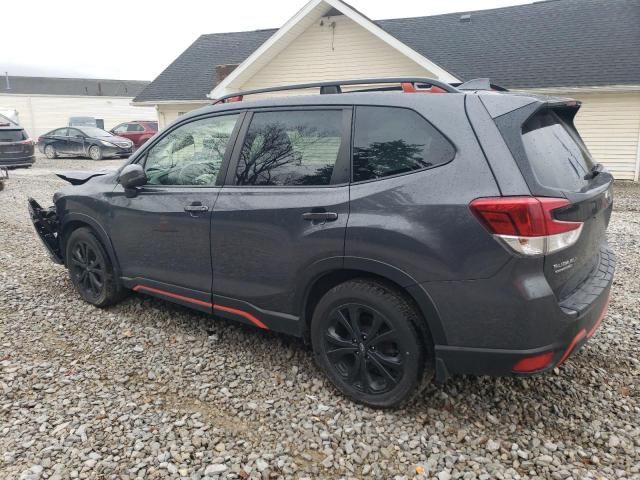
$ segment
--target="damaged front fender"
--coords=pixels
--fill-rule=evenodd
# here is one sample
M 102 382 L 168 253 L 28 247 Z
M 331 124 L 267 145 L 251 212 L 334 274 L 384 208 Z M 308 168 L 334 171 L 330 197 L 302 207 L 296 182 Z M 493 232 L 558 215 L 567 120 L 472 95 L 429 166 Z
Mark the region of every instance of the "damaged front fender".
M 28 198 L 28 205 L 29 213 L 33 224 L 38 235 L 46 248 L 49 255 L 54 262 L 60 264 L 64 263 L 60 242 L 60 225 L 55 206 L 47 208 L 43 208 L 32 198 Z

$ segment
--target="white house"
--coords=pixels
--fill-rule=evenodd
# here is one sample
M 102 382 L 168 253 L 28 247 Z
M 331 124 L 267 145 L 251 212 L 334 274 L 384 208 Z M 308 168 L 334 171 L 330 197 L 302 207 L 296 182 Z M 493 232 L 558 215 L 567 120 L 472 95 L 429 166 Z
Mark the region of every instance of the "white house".
M 0 110 L 18 110 L 20 124 L 27 130 L 30 136 L 34 138 L 56 128 L 67 125 L 70 116 L 88 116 L 103 119 L 105 123 L 105 128 L 109 129 L 124 121 L 135 120 L 157 120 L 157 114 L 153 107 L 138 108 L 131 105 L 132 99 L 150 83 L 143 81 L 39 77 L 9 76 L 0 78 Z
M 168 124 L 184 112 L 210 103 L 213 98 L 238 91 L 277 85 L 340 79 L 401 76 L 423 76 L 451 82 L 487 76 L 494 83 L 512 90 L 526 90 L 572 97 L 582 101 L 583 106 L 575 122 L 593 155 L 619 179 L 638 181 L 640 173 L 640 2 L 633 0 L 554 0 L 497 9 L 423 17 L 373 21 L 341 0 L 311 0 L 279 29 L 202 35 L 134 99 L 134 105 L 157 107 L 161 127 Z

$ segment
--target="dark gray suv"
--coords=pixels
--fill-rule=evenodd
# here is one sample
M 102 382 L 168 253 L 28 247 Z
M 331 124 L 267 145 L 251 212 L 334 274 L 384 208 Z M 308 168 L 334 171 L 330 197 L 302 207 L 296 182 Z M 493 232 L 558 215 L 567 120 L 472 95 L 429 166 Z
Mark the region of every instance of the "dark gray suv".
M 359 402 L 378 407 L 397 406 L 411 397 L 425 378 L 443 382 L 452 374 L 528 375 L 553 369 L 583 345 L 605 316 L 615 264 L 605 234 L 612 208 L 612 176 L 590 157 L 572 122 L 580 104 L 573 100 L 511 93 L 494 88 L 486 81 L 473 81 L 456 87 L 429 79 L 400 78 L 289 86 L 285 89 L 319 87 L 321 94 L 273 98 L 273 89 L 245 92 L 185 115 L 150 140 L 117 172 L 62 175 L 74 185 L 54 194 L 54 206 L 46 209 L 29 199 L 31 219 L 54 261 L 65 264 L 81 297 L 100 308 L 115 303 L 129 290 L 152 295 L 225 318 L 309 339 L 319 366 L 340 391 Z M 245 95 L 271 93 L 267 99 L 242 101 Z M 342 93 L 343 86 L 365 85 L 364 90 Z

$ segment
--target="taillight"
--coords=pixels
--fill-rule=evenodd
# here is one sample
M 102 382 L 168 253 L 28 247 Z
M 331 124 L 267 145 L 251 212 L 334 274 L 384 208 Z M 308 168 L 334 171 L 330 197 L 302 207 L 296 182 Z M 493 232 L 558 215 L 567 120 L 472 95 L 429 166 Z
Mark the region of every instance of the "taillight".
M 570 205 L 569 200 L 558 198 L 534 197 L 496 197 L 494 198 L 480 198 L 471 202 L 470 207 L 473 212 L 490 232 L 516 252 L 525 255 L 546 255 L 563 249 L 575 244 L 579 237 L 583 226 L 582 222 L 557 221 L 553 216 L 553 211 Z
M 29 138 L 30 139 L 25 140 L 20 142 L 20 144 L 27 145 L 32 145 L 34 144 L 33 140 Z

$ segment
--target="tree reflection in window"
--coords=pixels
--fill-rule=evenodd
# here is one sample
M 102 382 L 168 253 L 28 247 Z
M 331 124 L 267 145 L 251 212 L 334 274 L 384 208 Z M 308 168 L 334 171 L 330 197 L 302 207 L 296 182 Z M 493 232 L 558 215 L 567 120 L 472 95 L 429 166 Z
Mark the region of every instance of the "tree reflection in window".
M 241 185 L 326 185 L 330 183 L 341 142 L 341 110 L 319 110 L 313 111 L 262 112 L 255 113 L 246 136 L 236 172 L 236 184 Z
M 374 107 L 357 107 L 354 146 L 353 173 L 354 181 L 362 181 L 405 173 L 430 167 L 448 162 L 454 157 L 455 150 L 445 137 L 423 118 L 414 111 L 400 108 Z
M 422 159 L 422 154 L 424 145 L 416 144 L 408 144 L 402 139 L 398 139 L 385 142 L 373 142 L 367 147 L 355 147 L 354 152 L 354 167 L 355 175 L 358 180 L 364 180 L 403 173 L 428 167 L 433 164 Z

